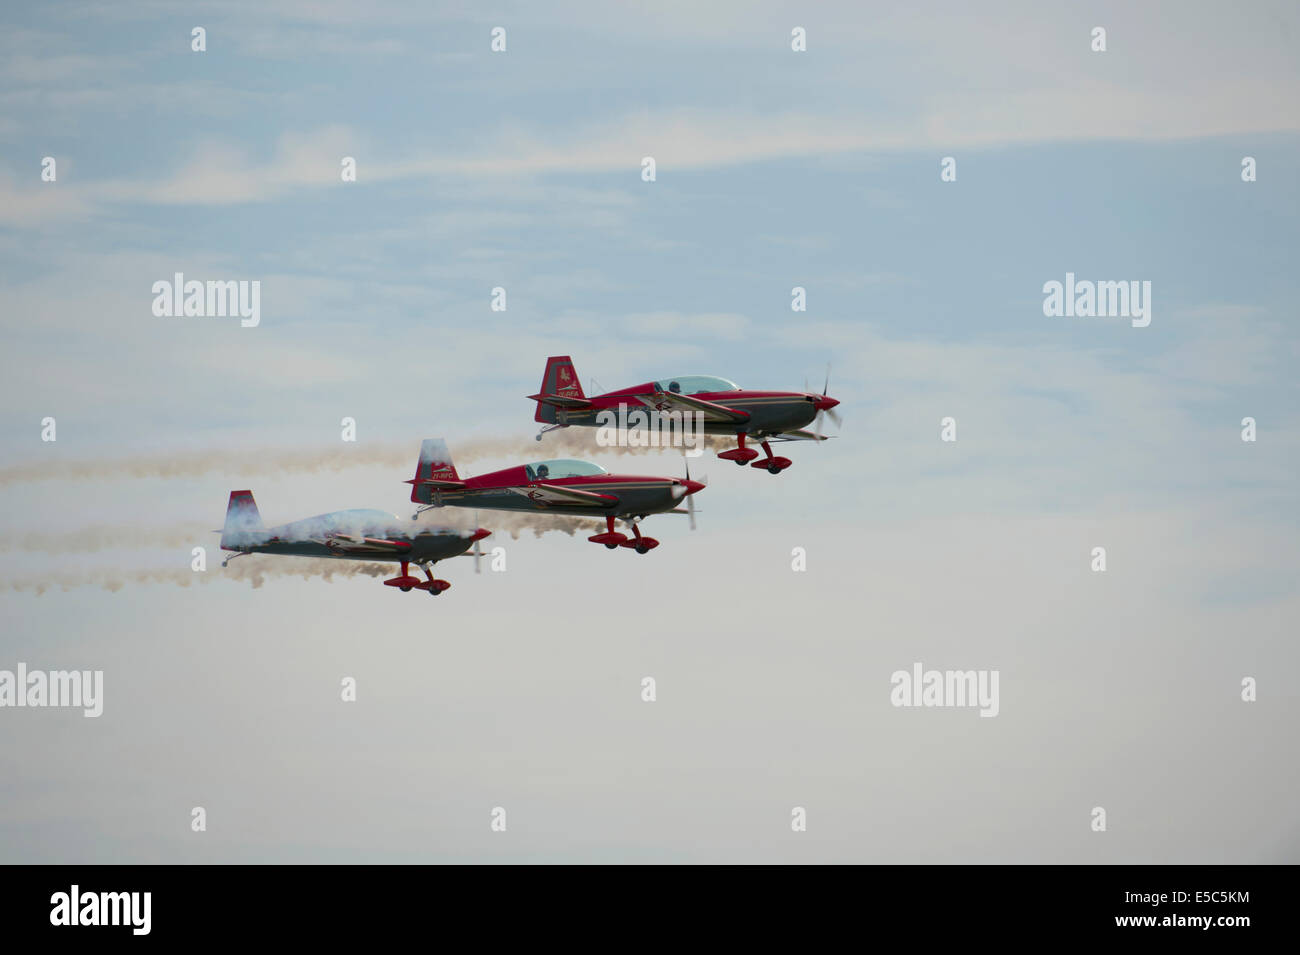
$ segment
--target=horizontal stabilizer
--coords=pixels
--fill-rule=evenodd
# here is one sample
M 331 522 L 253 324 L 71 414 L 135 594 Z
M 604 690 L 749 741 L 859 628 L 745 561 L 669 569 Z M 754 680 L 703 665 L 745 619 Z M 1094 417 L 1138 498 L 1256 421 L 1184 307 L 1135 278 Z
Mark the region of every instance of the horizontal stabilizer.
M 589 408 L 593 405 L 590 399 L 556 395 L 537 394 L 528 396 L 530 399 L 559 409 L 572 410 Z

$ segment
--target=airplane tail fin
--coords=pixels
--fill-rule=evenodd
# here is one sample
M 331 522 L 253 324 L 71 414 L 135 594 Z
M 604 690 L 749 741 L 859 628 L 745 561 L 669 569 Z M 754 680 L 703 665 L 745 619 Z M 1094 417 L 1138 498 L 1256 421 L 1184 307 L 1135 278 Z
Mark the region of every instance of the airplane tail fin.
M 235 549 L 253 543 L 263 529 L 263 524 L 251 490 L 238 490 L 231 492 L 220 544 L 223 549 Z
M 422 442 L 415 478 L 412 482 L 413 486 L 411 500 L 418 503 L 429 503 L 431 496 L 431 486 L 420 482 L 430 480 L 435 481 L 458 482 L 460 478 L 453 463 L 445 439 L 439 438 L 430 438 Z
M 585 396 L 570 356 L 552 356 L 547 359 L 544 376 L 539 395 L 533 397 L 538 403 L 534 421 L 551 424 L 557 422 L 557 407 L 577 407 L 585 404 Z M 557 402 L 545 401 L 544 398 L 561 399 Z

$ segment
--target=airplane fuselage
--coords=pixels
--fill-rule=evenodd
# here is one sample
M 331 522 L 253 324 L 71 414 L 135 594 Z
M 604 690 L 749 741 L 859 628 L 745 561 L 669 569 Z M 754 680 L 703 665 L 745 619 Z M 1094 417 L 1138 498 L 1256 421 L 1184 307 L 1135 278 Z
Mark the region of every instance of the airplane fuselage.
M 801 429 L 813 422 L 817 413 L 816 401 L 822 396 L 806 393 L 741 390 L 692 394 L 691 397 L 749 413 L 749 419 L 739 422 L 703 420 L 704 433 L 734 435 L 743 433 L 756 438 Z M 582 427 L 605 427 L 611 413 L 624 416 L 638 410 L 654 414 L 653 382 L 590 398 L 590 408 L 556 411 L 556 423 Z
M 426 489 L 427 503 L 433 505 L 602 517 L 609 515 L 616 517 L 647 515 L 672 510 L 679 505 L 687 489 L 678 481 L 661 477 L 605 474 L 595 477 L 570 477 L 531 481 L 524 467 L 519 466 L 464 480 L 465 488 L 436 490 Z M 617 502 L 571 503 L 552 499 L 540 500 L 545 494 L 543 485 L 617 497 Z
M 467 552 L 473 545 L 473 539 L 465 534 L 445 529 L 425 529 L 413 534 L 410 529 L 384 528 L 365 529 L 350 535 L 350 542 L 332 544 L 306 537 L 291 524 L 247 533 L 247 540 L 223 549 L 239 552 L 370 561 L 407 562 L 418 564 L 437 561 Z M 411 544 L 409 550 L 398 551 L 385 547 L 370 547 L 365 544 L 366 537 Z

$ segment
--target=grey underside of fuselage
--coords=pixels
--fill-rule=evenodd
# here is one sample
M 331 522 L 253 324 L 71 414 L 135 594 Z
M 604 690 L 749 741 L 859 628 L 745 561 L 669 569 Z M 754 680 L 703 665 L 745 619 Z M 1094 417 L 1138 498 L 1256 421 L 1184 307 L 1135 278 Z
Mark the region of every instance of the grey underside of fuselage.
M 310 541 L 290 541 L 252 545 L 239 549 L 254 553 L 262 553 L 275 555 L 341 559 L 359 561 L 370 561 L 426 563 L 454 556 L 467 551 L 473 544 L 465 538 L 454 536 L 431 536 L 423 538 L 413 538 L 410 551 L 339 552 L 319 543 Z
M 584 516 L 601 519 L 609 515 L 618 516 L 656 513 L 673 509 L 681 501 L 672 496 L 667 483 L 658 488 L 641 490 L 631 489 L 589 489 L 594 492 L 616 495 L 620 503 L 609 507 L 550 503 L 540 506 L 523 496 L 511 491 L 492 490 L 463 492 L 453 495 L 442 495 L 442 506 L 448 506 L 562 515 Z

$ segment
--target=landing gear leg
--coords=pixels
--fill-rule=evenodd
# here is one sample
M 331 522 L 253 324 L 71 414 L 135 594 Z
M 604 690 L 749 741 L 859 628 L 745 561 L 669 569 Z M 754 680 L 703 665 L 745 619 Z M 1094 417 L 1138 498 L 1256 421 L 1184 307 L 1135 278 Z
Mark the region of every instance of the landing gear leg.
M 614 530 L 614 525 L 615 517 L 611 515 L 607 515 L 606 519 L 607 523 L 607 530 L 605 533 L 594 535 L 588 538 L 589 541 L 604 545 L 609 549 L 614 549 L 623 544 L 628 540 L 627 536 Z
M 442 592 L 450 588 L 451 585 L 449 581 L 435 579 L 429 568 L 429 564 L 421 564 L 421 568 L 427 577 L 427 582 L 418 585 L 421 589 L 425 589 L 433 596 L 437 596 Z
M 757 468 L 761 467 L 767 469 L 771 474 L 776 474 L 793 464 L 789 458 L 773 456 L 768 440 L 761 440 L 761 446 L 766 454 L 766 459 L 755 461 L 750 466 Z
M 400 560 L 401 572 L 400 576 L 383 581 L 385 585 L 396 587 L 403 592 L 408 592 L 415 587 L 420 586 L 421 582 L 415 577 L 409 574 L 409 569 L 410 561 L 406 560 Z
M 739 447 L 719 453 L 718 458 L 734 461 L 737 465 L 742 466 L 758 457 L 758 452 L 745 446 L 746 436 L 745 432 L 738 432 L 737 436 Z
M 635 549 L 637 553 L 644 554 L 659 545 L 658 540 L 648 537 L 643 537 L 639 530 L 638 523 L 634 520 L 629 522 L 634 535 L 633 539 L 622 542 L 620 546 L 627 547 Z

